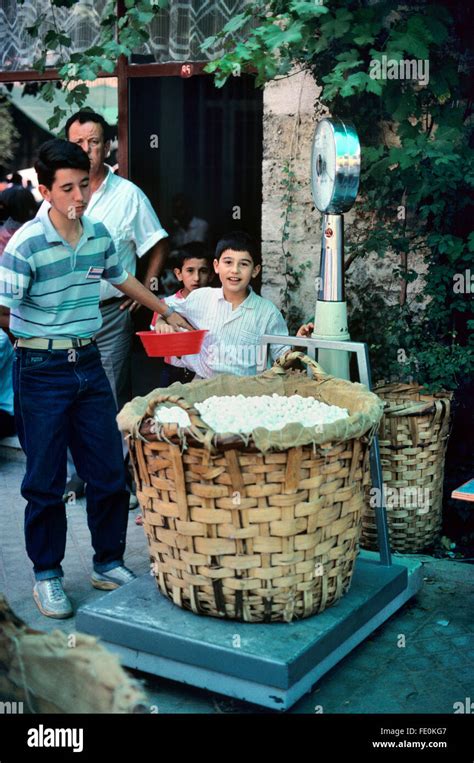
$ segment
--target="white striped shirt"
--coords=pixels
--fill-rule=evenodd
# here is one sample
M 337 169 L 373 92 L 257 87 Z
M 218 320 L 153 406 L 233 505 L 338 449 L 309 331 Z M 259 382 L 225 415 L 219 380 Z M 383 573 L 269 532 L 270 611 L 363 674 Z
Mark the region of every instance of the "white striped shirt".
M 185 300 L 165 299 L 196 328 L 208 330 L 200 354 L 183 356 L 180 360 L 172 359 L 172 364 L 187 368 L 202 377 L 207 378 L 224 373 L 247 376 L 255 375 L 262 370 L 257 368 L 262 362 L 264 355 L 264 348 L 259 341 L 264 334 L 288 335 L 288 329 L 280 312 L 272 302 L 259 296 L 250 287 L 250 294 L 234 311 L 231 303 L 225 299 L 222 288 L 203 287 L 192 291 Z M 269 355 L 273 362 L 291 347 L 284 345 L 269 345 Z

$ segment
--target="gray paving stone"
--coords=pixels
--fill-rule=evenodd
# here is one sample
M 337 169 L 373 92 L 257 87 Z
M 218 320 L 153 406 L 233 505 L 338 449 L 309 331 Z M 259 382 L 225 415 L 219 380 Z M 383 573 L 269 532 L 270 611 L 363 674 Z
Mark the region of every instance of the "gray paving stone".
M 416 656 L 414 655 L 434 654 L 441 652 L 447 651 L 451 649 L 451 642 L 447 639 L 440 636 L 435 639 L 418 638 L 416 634 L 407 639 L 405 650 L 406 654 Z
M 468 653 L 458 650 L 454 647 L 450 652 L 436 654 L 435 659 L 439 665 L 445 668 L 453 668 L 459 671 L 459 676 L 466 670 L 470 671 L 474 680 L 474 662 L 472 656 Z
M 474 647 L 474 625 L 470 600 L 474 591 L 474 565 L 431 559 L 427 557 L 426 575 L 432 582 L 426 583 L 419 595 L 401 610 L 320 680 L 310 693 L 301 699 L 289 712 L 314 714 L 321 705 L 324 713 L 453 713 L 453 703 L 474 696 Z M 30 562 L 24 550 L 23 525 L 24 503 L 20 493 L 25 458 L 19 453 L 5 453 L 8 449 L 0 447 L 0 590 L 4 591 L 14 611 L 31 627 L 48 632 L 58 629 L 66 633 L 75 633 L 75 618 L 61 621 L 44 618 L 36 607 L 32 595 L 34 580 Z M 264 709 L 202 690 L 131 671 L 144 682 L 151 712 L 165 713 L 264 713 Z M 67 508 L 68 528 L 66 555 L 64 562 L 65 586 L 75 607 L 104 595 L 90 585 L 89 578 L 92 567 L 92 550 L 85 509 L 85 498 Z M 134 523 L 139 511 L 131 511 L 129 517 L 125 563 L 140 575 L 149 569 L 148 548 L 143 528 Z M 406 648 L 397 646 L 398 634 L 406 635 Z M 439 626 L 437 620 L 449 620 L 448 626 Z
M 457 647 L 461 647 L 469 649 L 474 649 L 474 634 L 466 634 L 461 636 L 455 637 L 451 639 L 452 643 L 456 645 Z M 474 611 L 473 614 L 474 616 Z

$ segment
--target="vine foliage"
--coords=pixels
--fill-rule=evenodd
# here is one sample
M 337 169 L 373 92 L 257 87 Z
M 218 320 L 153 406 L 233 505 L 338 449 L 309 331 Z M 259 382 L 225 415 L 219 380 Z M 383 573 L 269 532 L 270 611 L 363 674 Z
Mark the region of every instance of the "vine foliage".
M 58 69 L 62 85 L 66 93 L 66 102 L 72 109 L 79 109 L 85 105 L 89 91 L 86 82 L 95 80 L 101 72 L 113 74 L 120 56 L 130 57 L 134 51 L 149 39 L 148 26 L 155 17 L 168 7 L 170 0 L 124 0 L 123 14 L 117 19 L 117 3 L 113 0 L 108 1 L 101 18 L 101 30 L 100 37 L 96 44 L 84 51 L 71 53 L 72 39 L 59 28 L 55 11 L 59 8 L 71 8 L 77 0 L 50 0 L 49 13 L 39 13 L 34 23 L 27 28 L 28 34 L 35 40 L 41 39 L 40 53 L 32 67 L 41 73 L 45 72 L 48 53 L 57 52 L 59 59 Z M 56 82 L 43 82 L 37 94 L 46 102 L 53 104 L 56 86 Z M 68 112 L 55 104 L 48 124 L 51 130 L 56 129 L 64 120 Z M 45 21 L 50 26 L 44 37 L 40 36 Z M 18 4 L 23 4 L 25 0 L 17 0 Z

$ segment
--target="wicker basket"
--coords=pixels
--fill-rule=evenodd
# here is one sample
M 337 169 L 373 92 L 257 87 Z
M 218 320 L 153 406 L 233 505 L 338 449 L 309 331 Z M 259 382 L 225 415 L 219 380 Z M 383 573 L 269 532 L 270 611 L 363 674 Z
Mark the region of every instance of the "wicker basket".
M 258 377 L 238 378 L 239 392 L 245 395 L 252 379 L 261 385 L 259 394 L 271 393 L 276 373 L 288 396 L 296 393 L 347 407 L 349 400 L 351 421 L 365 421 L 365 432 L 347 441 L 316 443 L 260 452 L 252 437 L 213 434 L 191 405 L 184 398 L 186 387 L 201 391 L 201 399 L 207 398 L 206 387 L 213 380 L 178 386 L 183 396 L 161 394 L 149 397 L 138 435 L 129 437 L 129 445 L 153 568 L 159 589 L 177 605 L 201 614 L 253 622 L 289 621 L 319 613 L 339 599 L 349 589 L 358 545 L 363 504 L 363 479 L 368 469 L 367 446 L 382 413 L 382 403 L 365 387 L 329 377 L 309 358 L 293 351 L 280 360 L 273 369 Z M 187 410 L 193 425 L 181 431 L 176 425 L 162 425 L 158 432 L 151 418 L 156 406 L 164 403 L 178 405 Z M 313 377 L 289 369 L 297 358 L 312 369 Z
M 387 403 L 379 429 L 379 440 L 390 542 L 393 550 L 414 553 L 420 552 L 435 541 L 440 532 L 442 521 L 442 502 L 445 454 L 449 432 L 450 408 L 452 393 L 444 392 L 431 395 L 422 393 L 422 387 L 414 384 L 385 384 L 376 385 L 374 392 Z M 375 551 L 378 547 L 375 514 L 375 507 L 378 496 L 366 486 L 366 499 L 362 524 L 361 546 Z

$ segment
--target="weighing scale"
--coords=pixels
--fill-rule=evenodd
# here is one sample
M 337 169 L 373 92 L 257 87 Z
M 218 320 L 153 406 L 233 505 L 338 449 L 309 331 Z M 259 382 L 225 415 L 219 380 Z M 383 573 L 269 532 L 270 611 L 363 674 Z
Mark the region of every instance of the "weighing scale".
M 397 555 L 395 564 L 391 558 L 385 508 L 381 499 L 376 507 L 379 553 L 363 551 L 357 557 L 350 590 L 322 614 L 289 623 L 253 624 L 196 615 L 176 606 L 160 593 L 152 576 L 147 574 L 79 609 L 76 620 L 77 630 L 99 637 L 110 650 L 118 654 L 124 666 L 278 710 L 287 710 L 328 671 L 418 592 L 422 584 L 422 565 L 415 557 Z M 367 345 L 350 341 L 347 327 L 347 310 L 344 298 L 343 247 L 343 213 L 351 207 L 357 194 L 360 163 L 359 143 L 354 128 L 339 120 L 325 119 L 317 127 L 313 144 L 312 165 L 312 184 L 315 203 L 323 213 L 323 237 L 321 267 L 322 283 L 316 306 L 316 333 L 310 338 L 292 338 L 295 345 L 302 347 L 313 356 L 319 350 L 319 360 L 326 370 L 336 376 L 349 378 L 349 353 L 355 353 L 361 382 L 370 388 L 371 384 Z M 370 453 L 372 486 L 383 496 L 381 467 L 378 440 L 375 436 Z M 271 344 L 288 344 L 288 336 L 266 335 L 261 340 L 264 350 Z
M 323 119 L 317 126 L 313 140 L 311 162 L 311 188 L 315 205 L 322 214 L 322 242 L 319 286 L 316 307 L 313 338 L 331 340 L 349 340 L 347 313 L 344 284 L 344 242 L 343 213 L 348 211 L 353 205 L 357 196 L 360 172 L 360 146 L 356 130 L 351 124 L 335 119 Z M 317 359 L 326 372 L 337 377 L 349 380 L 349 354 L 321 348 Z

